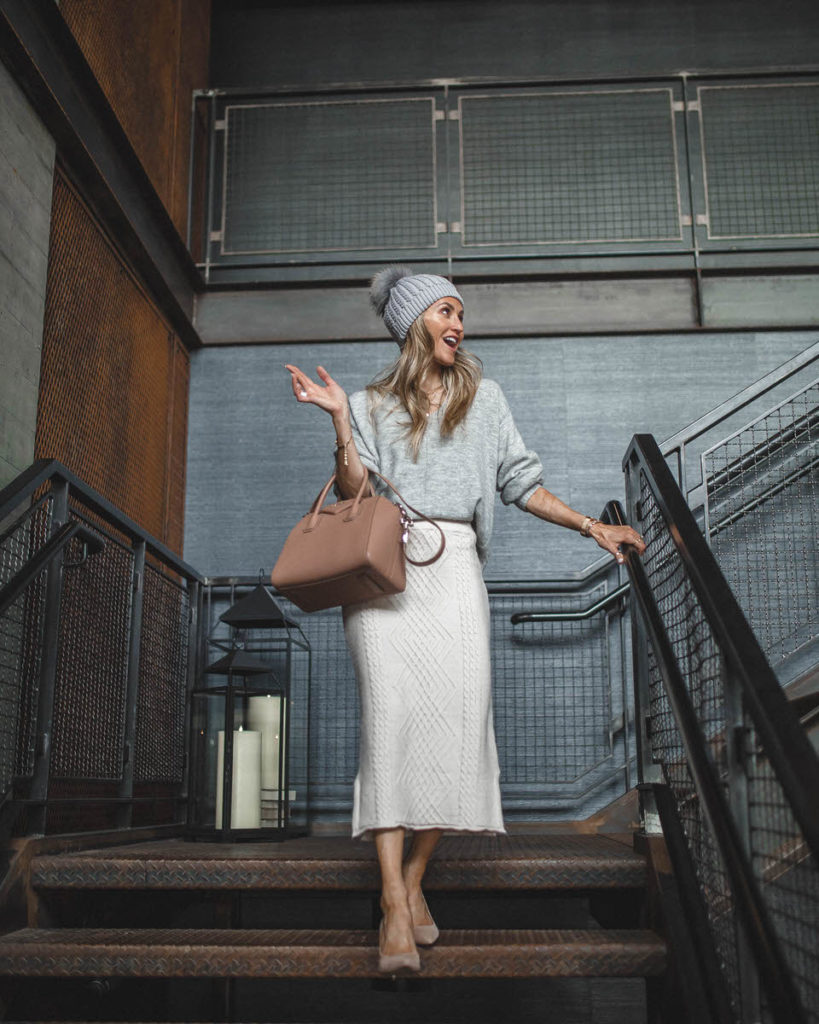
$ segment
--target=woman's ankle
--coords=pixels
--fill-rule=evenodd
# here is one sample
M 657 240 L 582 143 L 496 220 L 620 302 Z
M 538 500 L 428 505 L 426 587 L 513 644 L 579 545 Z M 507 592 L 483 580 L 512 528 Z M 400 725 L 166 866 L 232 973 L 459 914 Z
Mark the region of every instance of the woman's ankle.
M 408 896 L 405 885 L 396 885 L 382 890 L 380 901 L 381 908 L 383 913 L 400 913 L 409 909 Z
M 410 865 L 405 864 L 402 870 L 403 883 L 408 896 L 411 894 L 414 895 L 421 892 L 424 871 L 419 872 Z

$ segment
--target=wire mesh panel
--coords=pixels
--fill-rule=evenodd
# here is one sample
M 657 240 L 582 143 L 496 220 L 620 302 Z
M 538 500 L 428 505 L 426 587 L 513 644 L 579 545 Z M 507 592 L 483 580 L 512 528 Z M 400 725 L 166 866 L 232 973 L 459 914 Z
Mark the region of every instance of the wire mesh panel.
M 727 796 L 728 790 L 728 770 L 725 738 L 729 720 L 723 691 L 724 667 L 714 638 L 644 474 L 640 475 L 641 531 L 648 547 L 642 561 L 699 723 L 707 741 L 711 762 Z M 673 794 L 695 868 L 733 1009 L 740 1021 L 742 1006 L 739 937 L 735 902 L 727 871 L 689 769 L 686 750 L 653 653 L 649 644 L 649 681 L 652 759 L 661 766 L 665 780 Z
M 766 909 L 809 1021 L 819 1021 L 819 866 L 811 855 L 784 789 L 772 769 L 742 691 L 734 679 L 646 477 L 640 472 L 641 528 L 648 547 L 642 562 L 706 744 L 712 765 L 734 817 L 736 829 L 747 845 L 747 854 Z M 651 711 L 651 751 L 674 794 L 737 1021 L 749 1020 L 748 983 L 743 978 L 747 941 L 740 926 L 737 906 L 713 830 L 705 814 L 689 770 L 682 738 L 655 660 L 649 646 L 649 676 Z
M 222 255 L 264 253 L 343 251 L 436 247 L 434 99 L 410 98 L 230 105 L 225 109 L 221 250 Z
M 183 793 L 188 656 L 192 646 L 189 588 L 200 580 L 180 560 L 161 552 L 161 546 L 58 464 L 19 478 L 19 492 L 5 505 L 7 529 L 0 536 L 0 587 L 20 571 L 32 572 L 32 559 L 52 559 L 0 617 L 0 779 L 4 798 L 13 782 L 11 819 L 22 833 L 72 832 L 178 822 Z
M 706 486 L 706 531 L 715 554 L 767 656 L 775 661 L 786 658 L 819 636 L 819 556 L 815 539 L 819 530 L 817 480 L 819 460 L 819 380 L 702 454 L 703 480 Z
M 605 615 L 576 622 L 529 622 L 513 625 L 510 620 L 515 612 L 578 610 L 602 595 L 602 587 L 595 592 L 576 595 L 491 595 L 492 619 L 493 681 L 495 724 L 501 763 L 501 777 L 505 784 L 573 784 L 606 761 L 611 756 L 612 691 Z
M 8 792 L 15 775 L 28 776 L 33 767 L 37 701 L 42 654 L 42 637 L 45 596 L 45 575 L 43 572 L 0 617 L 0 797 Z M 52 503 L 49 495 L 44 495 L 0 536 L 0 588 L 11 580 L 48 537 L 51 525 Z
M 460 97 L 461 146 L 462 236 L 464 246 L 598 242 L 681 240 L 680 196 L 671 89 L 638 89 L 609 91 L 516 93 Z
M 787 798 L 761 746 L 753 720 L 746 711 L 744 718 L 746 733 L 749 820 L 753 869 L 759 883 L 784 955 L 799 992 L 809 1021 L 819 1022 L 819 869 L 792 814 Z
M 189 594 L 183 583 L 168 576 L 161 567 L 147 561 L 145 565 L 139 671 L 139 684 L 136 719 L 136 740 L 134 756 L 134 777 L 137 782 L 182 782 L 185 752 L 185 724 L 189 631 Z
M 81 545 L 75 541 L 70 545 L 64 566 L 56 675 L 51 770 L 52 777 L 84 780 L 117 780 L 121 778 L 123 763 L 125 708 L 133 571 L 133 552 L 106 530 L 106 544 L 103 551 L 81 562 Z M 75 508 L 72 516 L 87 522 L 89 518 Z
M 707 201 L 708 238 L 810 237 L 819 234 L 819 83 L 794 84 L 699 86 L 702 157 Z

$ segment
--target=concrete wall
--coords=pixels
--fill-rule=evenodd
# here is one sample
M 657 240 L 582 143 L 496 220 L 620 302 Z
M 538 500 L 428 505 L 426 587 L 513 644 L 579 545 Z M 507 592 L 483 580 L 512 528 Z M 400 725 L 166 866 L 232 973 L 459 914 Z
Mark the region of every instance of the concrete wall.
M 55 145 L 4 65 L 0 64 L 0 486 L 5 485 L 32 462 L 34 452 L 49 238 Z
M 542 455 L 546 486 L 581 512 L 598 515 L 607 499 L 623 496 L 622 457 L 633 433 L 652 432 L 660 441 L 818 339 L 817 332 L 746 332 L 570 338 L 482 339 L 466 345 L 483 359 L 486 375 L 502 383 L 525 441 Z M 205 574 L 268 573 L 289 530 L 306 510 L 332 470 L 332 428 L 324 412 L 295 404 L 283 363 L 294 362 L 310 373 L 321 362 L 349 392 L 361 387 L 396 355 L 392 342 L 347 341 L 320 344 L 223 346 L 203 349 L 192 354 L 185 558 Z M 573 533 L 541 522 L 497 501 L 493 552 L 486 571 L 487 578 L 531 579 L 584 569 L 599 550 Z

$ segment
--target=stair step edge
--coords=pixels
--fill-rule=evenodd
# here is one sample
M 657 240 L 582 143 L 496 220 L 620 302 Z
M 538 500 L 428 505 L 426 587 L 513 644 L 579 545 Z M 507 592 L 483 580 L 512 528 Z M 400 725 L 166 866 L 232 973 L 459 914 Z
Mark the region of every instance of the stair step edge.
M 331 931 L 96 929 L 26 929 L 0 938 L 0 974 L 24 976 L 241 977 L 378 977 L 376 931 Z M 637 930 L 452 931 L 444 931 L 435 947 L 422 950 L 423 977 L 629 977 L 661 974 L 665 970 L 667 955 L 665 943 L 656 933 Z
M 148 889 L 266 889 L 279 888 L 327 890 L 332 889 L 375 889 L 380 882 L 376 863 L 268 860 L 239 862 L 235 859 L 178 861 L 58 857 L 37 857 L 31 867 L 31 884 L 38 889 L 141 888 Z M 640 888 L 646 884 L 645 861 L 628 862 L 567 858 L 546 861 L 511 859 L 499 859 L 491 861 L 462 861 L 431 865 L 424 884 L 428 890 L 491 890 L 545 888 L 575 889 Z

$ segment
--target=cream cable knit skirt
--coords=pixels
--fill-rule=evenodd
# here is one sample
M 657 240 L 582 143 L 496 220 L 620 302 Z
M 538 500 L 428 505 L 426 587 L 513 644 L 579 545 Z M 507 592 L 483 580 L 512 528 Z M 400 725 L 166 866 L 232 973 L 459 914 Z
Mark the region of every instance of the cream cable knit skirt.
M 476 551 L 476 536 L 470 524 L 440 521 L 448 542 L 442 558 L 429 567 L 407 566 L 406 592 L 344 609 L 344 627 L 358 682 L 362 715 L 359 770 L 355 781 L 352 836 L 369 838 L 371 830 L 401 826 L 410 829 L 442 828 L 453 830 L 504 832 L 498 777 L 498 759 L 492 719 L 488 600 Z M 420 521 L 411 529 L 408 552 L 415 559 L 427 558 L 437 549 L 439 535 L 433 527 Z

